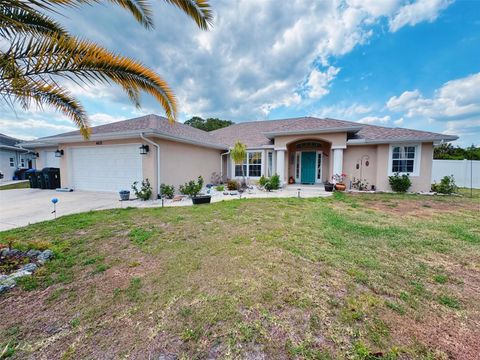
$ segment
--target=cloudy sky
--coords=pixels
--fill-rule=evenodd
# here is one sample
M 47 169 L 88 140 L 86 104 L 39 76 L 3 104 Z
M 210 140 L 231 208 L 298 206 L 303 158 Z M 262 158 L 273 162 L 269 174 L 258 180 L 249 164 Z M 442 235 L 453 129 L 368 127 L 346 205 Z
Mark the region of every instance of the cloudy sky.
M 97 42 L 108 48 L 136 58 L 162 75 L 176 92 L 180 107 L 179 121 L 183 121 L 195 115 L 230 119 L 237 122 L 303 116 L 330 117 L 392 127 L 398 126 L 460 135 L 459 145 L 480 144 L 480 1 L 426 0 L 395 0 L 281 1 L 273 0 L 211 1 L 215 14 L 214 28 L 207 32 L 199 30 L 190 19 L 178 10 L 159 1 L 151 0 L 155 5 L 155 30 L 147 31 L 123 10 L 103 5 L 87 6 L 58 19 L 73 33 Z M 70 91 L 80 99 L 88 111 L 93 126 L 149 113 L 163 114 L 161 107 L 147 96 L 143 97 L 142 108 L 137 110 L 118 88 L 102 85 L 87 89 L 68 83 Z M 12 110 L 2 106 L 0 110 L 0 132 L 26 139 L 72 130 L 73 126 L 65 117 L 48 109 Z

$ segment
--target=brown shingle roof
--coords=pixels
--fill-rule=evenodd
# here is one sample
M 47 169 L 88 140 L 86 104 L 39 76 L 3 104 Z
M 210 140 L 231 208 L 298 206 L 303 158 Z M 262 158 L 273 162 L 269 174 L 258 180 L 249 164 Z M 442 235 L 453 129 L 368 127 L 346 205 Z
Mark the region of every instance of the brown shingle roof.
M 323 131 L 331 129 L 334 131 L 341 131 L 341 129 L 351 133 L 350 138 L 359 140 L 370 141 L 420 140 L 424 141 L 429 140 L 434 141 L 451 138 L 452 141 L 456 137 L 429 132 L 399 128 L 393 128 L 371 125 L 366 125 L 355 122 L 326 118 L 324 119 L 309 117 L 287 119 L 245 122 L 236 124 L 211 132 L 220 141 L 231 146 L 238 140 L 250 147 L 258 147 L 274 144 L 271 139 L 274 134 L 301 132 L 318 130 Z
M 147 132 L 151 131 L 157 134 L 171 137 L 175 139 L 182 140 L 224 148 L 231 146 L 238 140 L 252 148 L 267 145 L 273 145 L 273 137 L 277 134 L 312 132 L 316 131 L 323 132 L 331 130 L 335 132 L 344 131 L 349 133 L 349 142 L 381 142 L 404 141 L 426 141 L 455 140 L 456 136 L 452 136 L 429 132 L 402 128 L 392 128 L 380 126 L 362 124 L 355 122 L 327 118 L 323 119 L 311 117 L 305 117 L 274 120 L 243 122 L 210 132 L 206 132 L 180 123 L 170 124 L 166 118 L 152 114 L 140 117 L 103 125 L 92 127 L 92 135 L 98 135 L 115 133 L 142 132 Z M 75 131 L 39 139 L 39 141 L 54 140 L 58 138 L 80 136 L 79 131 Z
M 175 138 L 201 143 L 214 145 L 226 148 L 225 144 L 221 144 L 218 140 L 209 133 L 178 122 L 173 124 L 169 123 L 167 118 L 153 114 L 140 117 L 97 126 L 91 128 L 91 135 L 112 134 L 110 133 L 147 132 L 152 131 L 161 135 L 166 135 Z M 79 131 L 73 131 L 53 136 L 42 138 L 39 141 L 55 140 L 57 138 L 72 137 L 81 135 Z

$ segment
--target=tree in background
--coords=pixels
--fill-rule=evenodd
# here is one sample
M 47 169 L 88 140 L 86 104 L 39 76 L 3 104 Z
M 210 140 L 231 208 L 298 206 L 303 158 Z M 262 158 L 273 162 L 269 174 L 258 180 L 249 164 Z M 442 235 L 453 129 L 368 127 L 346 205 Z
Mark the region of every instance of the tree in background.
M 247 155 L 247 146 L 239 141 L 237 141 L 234 146 L 231 150 L 230 153 L 231 157 L 235 164 L 236 165 L 241 165 L 243 183 L 242 181 L 242 188 L 246 188 L 245 173 L 245 168 L 244 163 L 246 159 Z
M 211 131 L 226 127 L 235 123 L 229 120 L 224 120 L 216 118 L 209 118 L 205 119 L 195 116 L 183 123 L 192 127 L 206 131 Z
M 13 107 L 17 103 L 24 109 L 28 109 L 33 102 L 39 106 L 48 105 L 68 116 L 77 126 L 86 139 L 89 135 L 89 122 L 84 108 L 58 80 L 62 79 L 71 80 L 83 86 L 91 85 L 95 82 L 109 84 L 115 83 L 123 89 L 134 104 L 140 107 L 140 92 L 149 93 L 160 103 L 170 121 L 175 121 L 177 108 L 175 95 L 164 80 L 152 70 L 135 60 L 110 51 L 90 41 L 70 35 L 71 34 L 48 14 L 61 14 L 66 7 L 77 9 L 82 5 L 99 3 L 99 0 L 0 0 L 0 36 L 2 43 L 0 50 L 0 100 Z M 208 0 L 163 0 L 167 3 L 177 7 L 194 20 L 201 29 L 207 30 L 214 19 Z M 135 19 L 147 29 L 153 29 L 153 13 L 148 0 L 104 0 L 128 10 Z
M 472 160 L 480 160 L 480 147 L 475 147 L 473 144 L 469 147 L 465 148 L 455 147 L 449 143 L 445 143 L 434 147 L 434 159 L 451 160 L 461 160 L 465 159 Z

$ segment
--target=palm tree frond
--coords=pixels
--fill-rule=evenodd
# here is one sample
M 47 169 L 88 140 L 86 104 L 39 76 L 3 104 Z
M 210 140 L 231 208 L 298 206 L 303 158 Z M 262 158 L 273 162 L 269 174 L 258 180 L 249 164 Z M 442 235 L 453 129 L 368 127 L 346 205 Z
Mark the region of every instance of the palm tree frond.
M 12 38 L 19 35 L 50 35 L 52 34 L 67 35 L 67 33 L 60 24 L 49 17 L 27 7 L 17 7 L 13 6 L 7 7 L 0 6 L 0 36 L 6 38 Z
M 208 30 L 213 24 L 213 13 L 210 6 L 208 0 L 163 0 L 179 8 L 190 17 L 195 21 L 199 28 L 203 30 Z

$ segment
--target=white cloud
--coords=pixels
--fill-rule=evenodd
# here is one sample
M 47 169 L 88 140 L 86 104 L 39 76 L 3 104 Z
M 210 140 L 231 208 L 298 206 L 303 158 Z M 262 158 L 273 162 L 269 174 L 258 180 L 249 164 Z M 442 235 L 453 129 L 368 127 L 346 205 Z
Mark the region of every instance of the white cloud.
M 137 59 L 159 73 L 170 85 L 178 97 L 180 117 L 201 114 L 237 120 L 248 120 L 267 116 L 271 111 L 280 107 L 310 106 L 315 99 L 327 96 L 339 70 L 334 64 L 333 60 L 352 51 L 356 47 L 369 41 L 375 31 L 382 31 L 379 25 L 386 19 L 390 19 L 392 29 L 434 19 L 445 6 L 445 1 L 428 3 L 424 1 L 386 0 L 288 1 L 284 2 L 268 1 L 239 0 L 213 2 L 215 24 L 211 31 L 202 32 L 183 14 L 173 7 L 162 4 L 154 4 L 155 31 L 145 31 L 124 10 L 108 6 L 109 12 L 100 11 L 98 6 L 82 7 L 81 11 L 69 10 L 57 20 L 66 25 L 72 32 Z M 81 87 L 70 82 L 68 86 L 71 92 L 82 100 L 94 124 L 107 122 L 118 117 L 129 118 L 133 108 L 126 95 L 116 86 L 96 85 L 92 87 Z M 163 112 L 158 103 L 147 96 L 141 104 L 149 108 L 148 112 Z M 344 113 L 369 114 L 366 110 L 352 108 Z M 45 132 L 38 130 L 35 134 L 41 135 Z M 46 114 L 43 119 L 52 121 Z
M 471 118 L 469 117 L 480 116 L 480 85 L 480 73 L 476 73 L 463 78 L 458 79 L 447 82 L 435 91 L 432 98 L 425 98 L 418 90 L 410 91 L 406 91 L 399 96 L 390 97 L 386 105 L 389 110 L 400 112 L 404 112 L 406 117 L 421 117 L 436 120 L 449 120 Z
M 390 120 L 390 116 L 388 115 L 386 115 L 382 117 L 374 116 L 368 116 L 364 117 L 357 121 L 360 123 L 367 124 L 385 124 L 389 122 Z
M 45 120 L 33 119 L 0 119 L 0 126 L 2 129 L 6 129 L 6 132 L 16 130 L 23 130 L 42 129 L 53 130 L 57 132 L 63 132 L 70 131 L 75 129 L 72 125 L 68 125 L 56 124 Z
M 397 126 L 402 126 L 404 123 L 404 118 L 402 117 L 394 121 L 394 124 Z
M 329 86 L 330 84 L 339 72 L 340 68 L 329 66 L 325 72 L 322 72 L 314 68 L 309 75 L 308 80 L 306 85 L 308 93 L 308 97 L 315 99 L 318 99 L 329 93 Z
M 390 31 L 394 32 L 398 31 L 402 27 L 408 25 L 412 26 L 424 21 L 432 22 L 439 16 L 440 12 L 450 5 L 454 0 L 416 0 L 418 1 L 406 5 L 400 8 L 396 14 L 390 19 L 389 24 Z
M 124 117 L 113 116 L 105 113 L 96 113 L 89 116 L 89 120 L 90 120 L 92 126 L 94 126 L 101 125 L 118 121 L 123 120 L 126 118 Z

